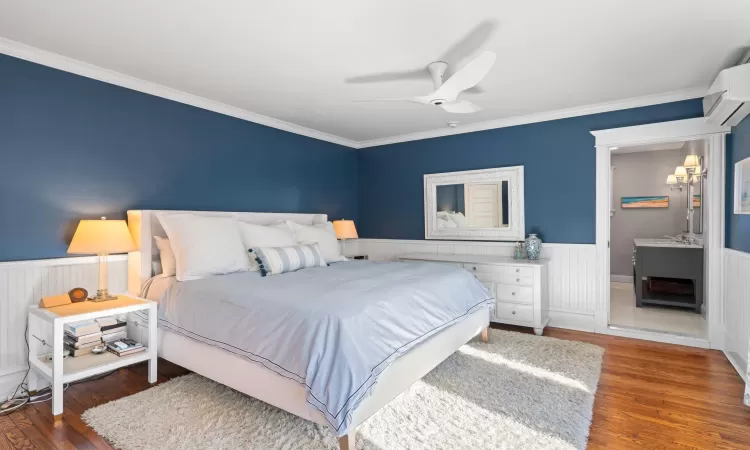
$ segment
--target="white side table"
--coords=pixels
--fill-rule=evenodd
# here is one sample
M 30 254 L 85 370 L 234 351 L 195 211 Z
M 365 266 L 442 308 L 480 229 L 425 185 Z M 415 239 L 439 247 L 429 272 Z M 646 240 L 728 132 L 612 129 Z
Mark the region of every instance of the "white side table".
M 29 307 L 28 341 L 29 345 L 29 362 L 30 366 L 28 386 L 30 391 L 36 390 L 39 376 L 49 380 L 52 388 L 52 413 L 57 421 L 63 412 L 63 394 L 64 384 L 111 371 L 126 366 L 149 360 L 148 381 L 155 384 L 157 376 L 157 303 L 149 300 L 120 294 L 116 300 L 100 302 L 81 302 L 51 308 Z M 107 351 L 98 355 L 93 353 L 77 357 L 63 358 L 63 337 L 65 324 L 110 316 L 121 315 L 140 310 L 147 310 L 149 315 L 148 330 L 148 348 L 144 351 L 121 357 Z M 39 357 L 50 352 L 39 353 L 43 344 L 34 337 L 41 339 L 48 334 L 50 324 L 52 328 L 52 361 Z

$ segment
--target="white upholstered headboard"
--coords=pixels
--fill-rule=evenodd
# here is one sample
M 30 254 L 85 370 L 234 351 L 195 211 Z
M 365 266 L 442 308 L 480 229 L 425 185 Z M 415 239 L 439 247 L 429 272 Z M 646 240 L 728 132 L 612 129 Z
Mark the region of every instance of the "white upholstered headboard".
M 158 213 L 189 213 L 207 216 L 230 216 L 242 221 L 262 225 L 267 225 L 283 220 L 291 220 L 298 223 L 308 225 L 326 223 L 327 215 L 321 214 L 271 213 L 241 212 L 191 211 L 166 210 L 133 210 L 127 212 L 129 228 L 139 250 L 128 254 L 128 290 L 131 295 L 138 295 L 141 287 L 153 274 L 153 261 L 158 261 L 158 252 L 153 237 L 156 236 L 167 237 L 158 218 Z

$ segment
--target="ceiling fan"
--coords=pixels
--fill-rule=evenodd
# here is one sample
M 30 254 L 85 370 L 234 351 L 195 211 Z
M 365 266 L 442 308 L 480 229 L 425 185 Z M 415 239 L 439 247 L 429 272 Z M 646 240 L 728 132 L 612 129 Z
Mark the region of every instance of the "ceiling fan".
M 477 85 L 487 74 L 493 65 L 496 58 L 495 54 L 487 50 L 457 71 L 455 69 L 460 61 L 479 50 L 484 43 L 490 38 L 497 26 L 496 20 L 486 20 L 476 25 L 473 29 L 441 55 L 438 60 L 423 67 L 410 70 L 363 75 L 347 78 L 346 82 L 355 84 L 404 80 L 424 79 L 429 78 L 433 81 L 434 91 L 425 96 L 391 99 L 377 99 L 367 101 L 406 101 L 428 105 L 440 106 L 447 111 L 454 113 L 472 113 L 482 109 L 470 101 L 459 101 L 457 98 L 460 93 L 472 93 L 483 92 Z
M 496 59 L 495 52 L 485 51 L 456 72 L 443 83 L 443 76 L 449 64 L 441 61 L 431 63 L 426 67 L 431 76 L 436 90 L 428 95 L 402 98 L 366 100 L 364 102 L 391 101 L 405 101 L 428 105 L 438 106 L 451 113 L 472 113 L 482 110 L 479 106 L 469 101 L 456 99 L 460 93 L 475 86 L 488 74 Z

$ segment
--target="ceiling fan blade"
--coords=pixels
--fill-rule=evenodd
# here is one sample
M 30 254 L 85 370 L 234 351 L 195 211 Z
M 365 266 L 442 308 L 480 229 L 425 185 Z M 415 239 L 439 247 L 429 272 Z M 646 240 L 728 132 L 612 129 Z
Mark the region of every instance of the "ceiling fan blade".
M 467 101 L 457 101 L 453 102 L 448 102 L 441 105 L 440 106 L 447 111 L 453 113 L 462 113 L 464 114 L 477 112 L 482 110 L 482 108 L 475 104 L 471 102 Z
M 449 72 L 451 67 L 458 67 L 458 64 L 468 57 L 481 49 L 497 28 L 498 22 L 494 20 L 485 20 L 480 23 L 462 38 L 441 55 L 439 60 L 449 63 Z M 451 74 L 446 73 L 446 78 Z
M 488 73 L 492 67 L 496 59 L 495 53 L 491 51 L 485 51 L 479 56 L 467 64 L 459 70 L 451 77 L 436 91 L 432 95 L 432 97 L 444 99 L 450 101 L 455 100 L 458 94 L 463 91 L 473 87 L 481 81 Z
M 379 73 L 366 75 L 355 76 L 344 79 L 347 84 L 361 84 L 382 82 L 406 80 L 425 80 L 430 78 L 429 73 L 423 68 L 419 68 L 419 69 Z
M 430 97 L 426 96 L 422 96 L 420 97 L 396 98 L 383 98 L 364 100 L 354 100 L 354 102 L 361 102 L 365 103 L 376 102 L 390 102 L 405 101 L 422 104 L 429 104 Z
M 479 85 L 477 85 L 473 87 L 463 91 L 462 94 L 476 94 L 476 95 L 485 93 L 486 91 Z

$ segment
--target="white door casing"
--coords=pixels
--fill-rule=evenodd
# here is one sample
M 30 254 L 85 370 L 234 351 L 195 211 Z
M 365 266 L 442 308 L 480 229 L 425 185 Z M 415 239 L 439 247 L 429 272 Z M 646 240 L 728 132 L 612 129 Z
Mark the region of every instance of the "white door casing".
M 706 228 L 704 250 L 708 276 L 705 280 L 708 328 L 708 341 L 711 348 L 724 349 L 724 300 L 722 296 L 722 268 L 723 264 L 725 192 L 723 188 L 725 177 L 725 135 L 731 132 L 731 128 L 706 124 L 704 117 L 683 120 L 604 130 L 591 131 L 595 138 L 596 156 L 596 245 L 597 257 L 596 274 L 597 304 L 595 312 L 596 332 L 623 335 L 622 331 L 616 332 L 609 327 L 610 287 L 610 253 L 609 248 L 612 201 L 610 190 L 611 166 L 611 149 L 615 147 L 704 139 L 707 145 L 707 165 L 710 169 L 706 181 L 707 185 L 704 209 Z M 635 332 L 629 336 L 649 339 L 649 335 Z

